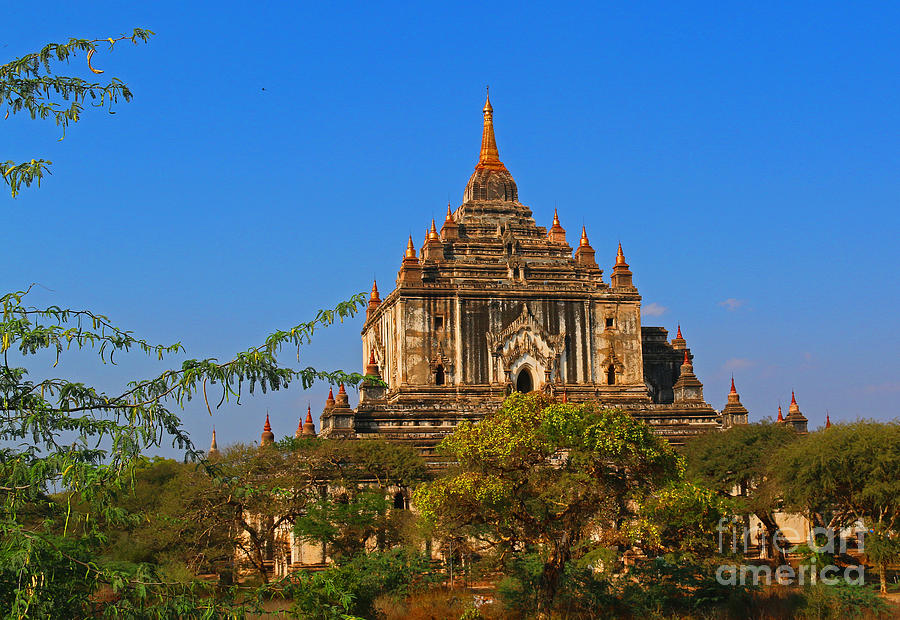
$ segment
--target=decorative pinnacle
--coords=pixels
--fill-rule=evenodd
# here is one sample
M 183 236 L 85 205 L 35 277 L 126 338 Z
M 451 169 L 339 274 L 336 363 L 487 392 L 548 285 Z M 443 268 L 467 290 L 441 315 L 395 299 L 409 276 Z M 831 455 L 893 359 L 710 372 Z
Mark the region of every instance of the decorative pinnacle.
M 377 288 L 377 282 L 373 277 L 373 284 L 370 296 L 370 301 L 380 301 L 379 292 Z
M 271 432 L 271 427 L 269 419 L 269 415 L 267 411 L 266 420 L 264 426 L 264 431 L 267 432 Z
M 794 392 L 792 389 L 792 396 L 791 405 L 797 406 L 797 404 Z
M 831 427 L 830 417 L 830 413 L 826 413 L 826 423 L 825 427 L 826 429 Z
M 328 396 L 326 400 L 326 402 L 334 402 L 334 397 L 332 388 L 330 386 Z
M 345 388 L 343 383 L 340 383 L 339 386 L 339 394 L 346 394 Z
M 439 239 L 439 236 L 437 232 L 434 219 L 432 219 L 431 228 L 428 234 L 428 238 L 429 240 L 434 239 Z
M 736 390 L 734 382 L 734 378 L 732 375 L 731 382 L 731 386 L 730 393 L 735 394 L 737 393 Z
M 560 222 L 558 216 L 557 208 L 554 208 L 554 210 L 553 227 L 560 226 Z
M 784 420 L 781 405 L 778 406 L 778 411 L 777 422 L 783 422 Z
M 374 354 L 374 350 L 373 349 L 370 353 L 369 364 L 372 365 L 376 364 L 376 362 Z
M 583 225 L 582 229 L 582 233 L 580 242 L 580 246 L 589 246 L 589 242 L 588 238 L 586 234 L 586 229 L 584 225 Z
M 417 257 L 416 252 L 411 235 L 410 234 L 405 256 L 407 258 L 415 259 Z
M 616 262 L 616 266 L 622 266 L 626 267 L 628 266 L 625 260 L 624 254 L 622 248 L 621 242 L 619 242 L 618 247 Z
M 212 432 L 212 436 L 210 448 L 210 452 L 218 450 L 217 445 L 217 443 L 215 427 L 213 427 Z
M 682 333 L 681 331 L 680 324 L 678 324 L 676 338 L 679 339 L 683 339 Z
M 447 210 L 446 221 L 451 221 L 452 219 L 451 206 L 451 202 L 448 200 Z
M 483 121 L 483 132 L 481 149 L 478 163 L 475 169 L 478 170 L 483 169 L 501 171 L 506 171 L 505 167 L 499 159 L 499 154 L 494 133 L 493 123 L 492 119 L 493 109 L 490 103 L 488 91 L 485 105 L 483 109 L 484 120 Z
M 685 349 L 684 354 L 683 365 L 691 365 L 691 364 L 687 349 L 686 351 Z
M 311 424 L 313 424 L 313 419 L 311 413 L 311 407 L 308 403 L 308 409 L 306 418 L 305 422 Z

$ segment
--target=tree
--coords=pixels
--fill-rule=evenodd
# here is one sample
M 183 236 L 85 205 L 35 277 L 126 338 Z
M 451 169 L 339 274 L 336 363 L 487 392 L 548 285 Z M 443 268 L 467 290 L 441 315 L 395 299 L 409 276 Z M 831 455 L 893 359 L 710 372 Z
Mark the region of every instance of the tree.
M 767 422 L 739 425 L 722 432 L 704 434 L 690 441 L 686 447 L 687 477 L 717 491 L 724 496 L 735 496 L 735 507 L 739 513 L 752 513 L 758 518 L 767 532 L 768 557 L 783 561 L 783 554 L 777 542 L 777 526 L 774 515 L 780 504 L 780 489 L 769 474 L 769 467 L 779 449 L 797 440 L 798 434 L 787 425 Z
M 424 516 L 444 531 L 469 536 L 496 550 L 502 558 L 512 558 L 536 549 L 541 558 L 537 603 L 540 616 L 548 618 L 556 598 L 560 581 L 568 564 L 595 548 L 622 540 L 616 526 L 637 518 L 633 508 L 655 490 L 680 477 L 682 462 L 665 439 L 623 411 L 596 408 L 591 405 L 555 404 L 540 394 L 511 394 L 499 410 L 476 424 L 464 423 L 440 445 L 441 450 L 460 464 L 456 472 L 419 487 L 414 494 L 415 503 Z
M 324 492 L 317 493 L 304 512 L 294 520 L 294 531 L 300 538 L 325 545 L 328 556 L 341 563 L 365 551 L 367 543 L 372 543 L 379 552 L 397 545 L 409 546 L 416 537 L 413 514 L 404 507 L 394 507 L 394 500 L 398 495 L 404 505 L 409 489 L 426 479 L 427 473 L 424 461 L 413 448 L 382 441 L 328 441 L 318 440 L 318 457 L 322 462 L 317 474 L 321 477 L 318 483 Z
M 112 394 L 70 378 L 52 376 L 54 362 L 71 350 L 92 350 L 103 363 L 114 362 L 114 356 L 134 349 L 159 360 L 184 351 L 180 344 L 156 346 L 114 325 L 108 318 L 87 310 L 30 307 L 26 302 L 30 289 L 1 296 L 0 351 L 3 357 L 0 371 L 0 473 L 0 606 L 14 615 L 57 615 L 64 610 L 89 608 L 91 595 L 104 585 L 119 591 L 119 600 L 105 610 L 138 608 L 145 614 L 173 615 L 172 606 L 198 616 L 217 603 L 211 599 L 197 600 L 193 590 L 172 589 L 144 566 L 130 572 L 103 561 L 101 554 L 104 533 L 97 524 L 114 522 L 122 516 L 110 495 L 131 485 L 131 473 L 144 452 L 168 439 L 185 450 L 186 460 L 204 460 L 183 429 L 176 410 L 192 398 L 202 397 L 212 413 L 208 393 L 215 388 L 220 403 L 233 398 L 239 402 L 244 390 L 284 389 L 298 381 L 305 389 L 316 380 L 357 384 L 361 375 L 284 366 L 277 357 L 286 345 L 299 351 L 317 329 L 353 315 L 364 305 L 362 292 L 331 310 L 321 310 L 314 320 L 272 333 L 265 342 L 222 362 L 213 358 L 184 360 L 179 367 L 166 369 L 155 377 L 134 380 Z M 90 516 L 77 523 L 70 521 L 74 502 Z M 48 360 L 47 368 L 23 366 L 29 359 Z
M 646 546 L 659 552 L 690 553 L 707 556 L 714 555 L 717 550 L 718 532 L 723 522 L 729 521 L 734 511 L 733 503 L 712 489 L 684 480 L 678 480 L 648 497 L 641 507 L 641 534 Z
M 32 53 L 0 66 L 0 97 L 7 109 L 5 117 L 25 112 L 33 119 L 51 119 L 63 130 L 62 141 L 68 124 L 79 122 L 86 100 L 94 107 L 107 109 L 110 114 L 115 114 L 111 107 L 121 99 L 129 102 L 133 96 L 127 85 L 115 77 L 106 82 L 90 82 L 78 77 L 54 74 L 53 62 L 68 62 L 80 52 L 86 53 L 87 67 L 94 76 L 104 73 L 92 66 L 91 59 L 99 43 L 108 43 L 108 50 L 112 51 L 116 43 L 123 41 L 146 42 L 154 32 L 136 27 L 132 33 L 104 39 L 82 39 L 72 38 L 66 43 L 50 43 L 37 52 Z M 27 187 L 34 183 L 40 184 L 44 174 L 49 172 L 51 161 L 40 158 L 17 164 L 11 160 L 0 162 L 0 174 L 15 198 L 23 185 Z
M 866 543 L 867 553 L 879 569 L 881 592 L 886 592 L 886 576 L 887 564 L 900 558 L 900 422 L 857 421 L 853 423 L 838 424 L 810 434 L 779 451 L 774 461 L 774 474 L 783 490 L 786 507 L 806 513 L 818 523 L 832 528 L 852 525 L 858 521 L 863 523 L 868 532 Z

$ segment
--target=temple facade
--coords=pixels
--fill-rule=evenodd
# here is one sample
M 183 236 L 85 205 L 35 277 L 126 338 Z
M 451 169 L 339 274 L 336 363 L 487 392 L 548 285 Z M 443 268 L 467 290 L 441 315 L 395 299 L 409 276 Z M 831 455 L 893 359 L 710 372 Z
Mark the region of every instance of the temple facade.
M 462 203 L 454 209 L 450 204 L 440 229 L 433 220 L 419 249 L 409 238 L 393 290 L 382 299 L 374 283 L 362 332 L 362 361 L 367 375 L 379 376 L 386 385 L 363 384 L 357 408 L 351 408 L 344 390 L 327 401 L 321 416 L 321 434 L 326 437 L 379 438 L 411 443 L 428 456 L 438 442 L 464 420 L 477 420 L 497 408 L 511 391 L 538 391 L 574 403 L 589 401 L 625 409 L 676 444 L 696 434 L 747 422 L 747 412 L 733 388 L 725 411 L 718 412 L 704 400 L 702 382 L 694 375 L 691 351 L 679 330 L 671 341 L 667 329 L 642 325 L 641 300 L 621 245 L 606 254 L 613 266 L 607 281 L 583 226 L 572 248 L 556 212 L 550 229 L 537 225 L 530 208 L 519 200 L 516 182 L 499 157 L 494 131 L 492 106 L 488 98 L 483 109 L 483 130 L 479 160 L 464 190 Z

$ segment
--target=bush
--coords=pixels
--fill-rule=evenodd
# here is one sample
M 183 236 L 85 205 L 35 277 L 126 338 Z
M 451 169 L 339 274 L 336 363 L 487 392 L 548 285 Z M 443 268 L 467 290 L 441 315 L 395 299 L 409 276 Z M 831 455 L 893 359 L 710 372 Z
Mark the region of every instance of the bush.
M 851 585 L 843 582 L 833 585 L 816 584 L 808 586 L 803 590 L 805 601 L 803 612 L 803 617 L 818 620 L 875 617 L 887 617 L 891 612 L 890 606 L 872 589 L 866 586 Z
M 636 565 L 627 575 L 628 580 L 621 590 L 620 605 L 633 616 L 677 613 L 681 614 L 706 613 L 718 609 L 724 614 L 730 609 L 745 608 L 750 599 L 751 587 L 719 584 L 715 576 L 716 568 L 711 561 L 703 562 L 691 556 L 679 556 L 668 554 Z
M 375 616 L 375 600 L 382 595 L 392 595 L 401 598 L 420 588 L 426 588 L 438 578 L 432 573 L 428 559 L 416 551 L 399 548 L 384 552 L 362 553 L 343 563 L 315 573 L 300 573 L 285 584 L 285 596 L 294 598 L 292 612 L 299 618 L 341 618 L 348 614 L 370 618 Z

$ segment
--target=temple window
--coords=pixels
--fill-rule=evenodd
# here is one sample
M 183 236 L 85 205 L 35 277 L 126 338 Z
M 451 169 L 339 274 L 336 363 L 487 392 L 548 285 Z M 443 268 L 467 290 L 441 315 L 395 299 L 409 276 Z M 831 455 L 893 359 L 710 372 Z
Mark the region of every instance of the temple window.
M 441 331 L 444 327 L 444 317 L 441 315 L 436 315 L 434 318 L 434 331 Z
M 607 317 L 605 323 L 606 328 L 611 330 L 614 326 L 614 318 L 612 317 Z
M 607 385 L 614 385 L 616 382 L 616 370 L 614 365 L 609 365 L 607 373 Z

